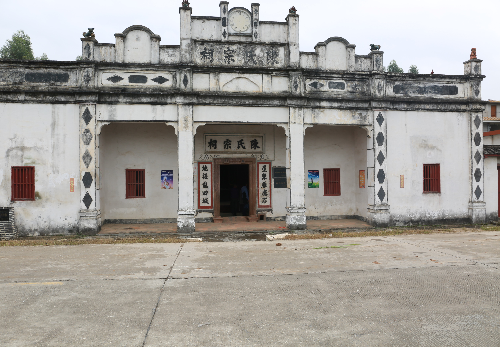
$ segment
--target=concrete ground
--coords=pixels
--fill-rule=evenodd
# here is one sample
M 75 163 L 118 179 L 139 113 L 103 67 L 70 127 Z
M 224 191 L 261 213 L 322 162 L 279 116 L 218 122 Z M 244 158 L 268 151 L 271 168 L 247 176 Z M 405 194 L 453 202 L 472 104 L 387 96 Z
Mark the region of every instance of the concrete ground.
M 211 233 L 215 232 L 272 231 L 280 231 L 284 232 L 288 231 L 285 221 L 261 221 L 257 222 L 236 222 L 214 223 L 196 223 L 195 230 L 202 233 L 206 232 Z M 174 233 L 178 232 L 176 223 L 159 223 L 157 224 L 107 224 L 103 225 L 99 234 L 108 236 L 136 234 L 153 234 Z M 340 219 L 336 220 L 311 220 L 307 221 L 308 230 L 312 231 L 341 229 L 361 229 L 372 228 L 368 223 L 354 219 Z
M 266 242 L 213 242 L 174 244 L 140 244 L 28 247 L 0 247 L 0 346 L 305 346 L 500 346 L 500 232 L 441 234 L 292 241 Z

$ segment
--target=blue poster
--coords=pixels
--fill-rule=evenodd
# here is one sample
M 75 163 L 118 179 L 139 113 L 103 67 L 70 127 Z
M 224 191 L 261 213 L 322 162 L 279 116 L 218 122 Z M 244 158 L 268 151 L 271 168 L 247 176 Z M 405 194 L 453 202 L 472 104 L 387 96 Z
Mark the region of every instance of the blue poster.
M 308 170 L 308 188 L 319 188 L 319 170 Z
M 173 170 L 162 170 L 161 173 L 161 189 L 173 189 Z

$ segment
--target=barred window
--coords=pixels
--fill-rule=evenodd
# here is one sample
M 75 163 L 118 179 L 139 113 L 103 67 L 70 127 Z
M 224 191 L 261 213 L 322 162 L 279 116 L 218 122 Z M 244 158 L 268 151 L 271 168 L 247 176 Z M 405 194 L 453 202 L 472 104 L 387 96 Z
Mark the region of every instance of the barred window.
M 340 177 L 340 168 L 329 168 L 327 169 L 323 169 L 324 189 L 324 196 L 341 196 Z
M 423 164 L 423 193 L 440 193 L 440 164 Z
M 145 198 L 145 169 L 126 169 L 126 199 L 135 198 Z
M 11 201 L 35 201 L 35 167 L 31 166 L 16 166 L 11 168 Z

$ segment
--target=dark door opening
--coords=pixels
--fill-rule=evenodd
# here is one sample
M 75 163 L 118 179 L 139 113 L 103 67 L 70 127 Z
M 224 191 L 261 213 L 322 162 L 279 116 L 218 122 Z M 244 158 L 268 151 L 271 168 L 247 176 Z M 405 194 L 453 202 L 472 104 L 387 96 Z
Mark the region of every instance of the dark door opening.
M 220 165 L 220 217 L 239 216 L 245 215 L 245 210 L 241 200 L 241 187 L 246 186 L 249 190 L 249 165 L 245 164 L 236 164 L 232 165 Z M 246 210 L 246 215 L 248 215 L 248 206 Z
M 500 219 L 500 166 L 497 166 L 498 178 L 498 205 L 497 203 L 498 209 L 498 214 Z

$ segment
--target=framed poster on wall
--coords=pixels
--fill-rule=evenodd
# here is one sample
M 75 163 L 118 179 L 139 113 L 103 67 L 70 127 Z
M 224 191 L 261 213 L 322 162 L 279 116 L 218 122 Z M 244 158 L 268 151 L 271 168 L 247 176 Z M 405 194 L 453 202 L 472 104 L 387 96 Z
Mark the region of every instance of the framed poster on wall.
M 258 186 L 258 208 L 271 208 L 271 162 L 260 162 L 257 164 Z
M 198 162 L 198 209 L 204 209 L 209 210 L 213 209 L 213 196 L 212 173 L 212 162 Z

